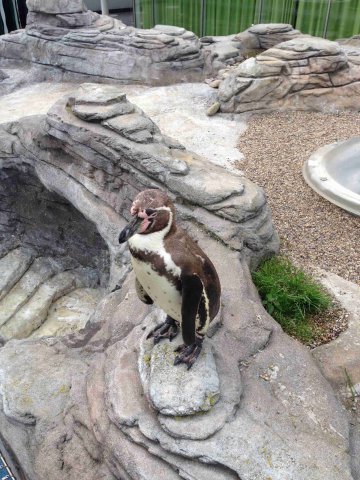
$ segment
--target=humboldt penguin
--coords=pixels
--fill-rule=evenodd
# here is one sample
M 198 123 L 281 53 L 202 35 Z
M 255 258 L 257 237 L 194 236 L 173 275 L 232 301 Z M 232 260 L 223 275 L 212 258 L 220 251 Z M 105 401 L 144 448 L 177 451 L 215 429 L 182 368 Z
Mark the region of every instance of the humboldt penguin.
M 184 344 L 176 348 L 175 366 L 184 362 L 189 370 L 199 355 L 207 329 L 219 310 L 221 289 L 218 275 L 212 263 L 195 241 L 190 238 L 184 230 L 177 226 L 174 206 L 168 195 L 163 191 L 156 189 L 149 189 L 139 193 L 133 201 L 130 212 L 133 218 L 119 235 L 119 244 L 128 241 L 132 264 L 136 278 L 136 290 L 140 300 L 147 304 L 155 304 L 167 313 L 165 322 L 150 332 L 147 338 L 153 338 L 155 344 L 167 337 L 170 341 L 177 335 L 180 327 Z

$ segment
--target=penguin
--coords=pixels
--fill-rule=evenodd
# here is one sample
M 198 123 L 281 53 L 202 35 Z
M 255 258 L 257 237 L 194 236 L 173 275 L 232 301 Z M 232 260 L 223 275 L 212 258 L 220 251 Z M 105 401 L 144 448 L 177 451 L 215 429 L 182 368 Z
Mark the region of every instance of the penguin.
M 133 269 L 136 277 L 135 284 L 139 299 L 146 304 L 154 304 L 166 312 L 167 316 L 165 322 L 150 332 L 146 338 L 152 338 L 155 344 L 164 339 L 174 340 L 181 328 L 183 343 L 175 351 L 177 355 L 173 365 L 185 364 L 189 370 L 200 354 L 207 329 L 219 310 L 221 290 L 219 278 L 214 266 L 208 257 L 193 239 L 176 224 L 175 207 L 166 192 L 158 189 L 148 189 L 139 193 L 133 201 L 130 211 L 133 218 L 119 235 L 119 244 L 128 241 Z

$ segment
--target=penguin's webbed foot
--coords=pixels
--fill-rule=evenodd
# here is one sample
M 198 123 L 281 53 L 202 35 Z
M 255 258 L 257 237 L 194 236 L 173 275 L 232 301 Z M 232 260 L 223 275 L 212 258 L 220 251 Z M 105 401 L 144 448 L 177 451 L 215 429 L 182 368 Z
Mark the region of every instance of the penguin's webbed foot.
M 189 346 L 185 345 L 186 344 L 181 345 L 174 350 L 178 354 L 175 359 L 174 364 L 175 366 L 183 363 L 187 365 L 187 369 L 189 370 L 195 362 L 201 352 L 203 339 L 196 337 L 195 343 Z
M 177 336 L 179 328 L 177 323 L 175 320 L 168 316 L 165 321 L 165 322 L 161 324 L 154 329 L 147 335 L 146 339 L 154 338 L 154 344 L 158 343 L 163 339 L 167 338 L 171 341 Z

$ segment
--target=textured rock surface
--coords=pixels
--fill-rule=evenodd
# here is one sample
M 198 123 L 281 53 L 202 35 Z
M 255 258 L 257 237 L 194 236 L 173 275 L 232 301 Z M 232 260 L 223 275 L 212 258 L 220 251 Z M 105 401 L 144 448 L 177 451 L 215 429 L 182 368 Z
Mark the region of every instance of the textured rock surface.
M 0 215 L 0 268 L 1 272 L 0 325 L 0 335 L 3 339 L 28 337 L 35 331 L 49 330 L 47 326 L 43 329 L 51 310 L 51 305 L 59 298 L 79 287 L 94 287 L 107 284 L 109 273 L 109 255 L 105 244 L 92 223 L 88 221 L 71 205 L 58 195 L 47 190 L 39 181 L 30 165 L 23 165 L 18 168 L 10 162 L 0 170 L 0 194 L 1 198 Z M 95 304 L 90 311 L 88 300 L 79 298 L 77 315 L 74 310 L 72 326 L 68 325 L 70 331 L 84 327 L 84 314 L 80 311 L 86 312 L 85 323 L 95 309 Z M 63 325 L 64 333 L 67 327 Z
M 253 40 L 254 49 L 260 48 L 266 50 L 280 43 L 300 37 L 307 37 L 299 31 L 295 29 L 289 24 L 282 24 L 273 23 L 269 24 L 260 24 L 254 25 L 247 30 L 235 36 L 235 41 L 244 41 L 245 35 L 255 37 Z
M 42 326 L 47 318 L 51 304 L 64 295 L 80 287 L 92 287 L 96 286 L 98 279 L 96 275 L 92 270 L 83 268 L 59 273 L 41 285 L 38 288 L 27 302 L 16 311 L 0 328 L 0 337 L 6 340 L 14 338 L 25 338 L 29 336 L 40 327 Z
M 318 347 L 313 352 L 315 357 L 319 362 L 326 377 L 332 384 L 343 400 L 345 404 L 355 397 L 360 397 L 360 371 L 359 367 L 360 351 L 360 288 L 356 285 L 339 277 L 339 276 L 322 271 L 322 283 L 334 294 L 336 298 L 346 310 L 350 311 L 348 329 L 332 342 Z
M 251 261 L 256 263 L 263 254 L 263 246 L 271 252 L 276 248 L 277 238 L 270 223 L 269 214 L 263 192 L 251 182 L 243 177 L 236 176 L 215 165 L 206 164 L 204 159 L 186 150 L 177 142 L 163 136 L 157 126 L 138 108 L 134 106 L 134 113 L 119 115 L 103 121 L 93 122 L 85 122 L 72 113 L 77 104 L 77 95 L 81 98 L 85 92 L 101 90 L 114 95 L 115 103 L 119 90 L 114 93 L 113 87 L 90 85 L 81 86 L 77 93 L 56 103 L 48 113 L 45 126 L 46 132 L 61 142 L 64 151 L 87 163 L 100 172 L 93 174 L 93 180 L 83 175 L 82 169 L 71 166 L 71 176 L 104 201 L 117 212 L 124 212 L 127 216 L 130 201 L 141 188 L 148 186 L 166 187 L 175 199 L 182 198 L 179 212 L 183 219 L 195 219 L 198 224 L 232 247 L 244 251 Z M 56 190 L 53 182 L 59 182 L 63 174 L 57 170 L 50 175 L 39 167 L 40 177 L 45 184 Z M 103 232 L 111 251 L 119 251 L 116 245 L 118 229 L 110 232 Z M 129 106 L 129 102 L 122 97 L 119 104 Z M 106 228 L 98 218 L 100 232 Z M 95 113 L 99 104 L 94 102 L 93 107 Z M 59 159 L 52 159 L 55 167 Z
M 359 64 L 360 50 L 341 47 L 338 43 L 312 37 L 300 37 L 277 45 L 254 58 L 248 59 L 230 73 L 228 77 L 219 85 L 219 98 L 222 112 L 271 111 L 277 109 L 293 109 L 334 111 L 348 109 L 359 109 L 358 101 L 360 89 L 360 69 Z
M 81 0 L 50 2 L 32 0 L 27 20 L 26 32 L 3 36 L 0 42 L 0 52 L 5 66 L 16 60 L 28 62 L 46 78 L 57 76 L 57 80 L 89 75 L 101 81 L 119 81 L 123 83 L 134 81 L 150 84 L 169 84 L 177 81 L 198 81 L 207 76 L 216 75 L 219 70 L 238 63 L 253 55 L 255 51 L 269 48 L 281 42 L 304 35 L 287 24 L 264 24 L 256 25 L 237 35 L 221 36 L 209 36 L 198 39 L 193 33 L 181 28 L 168 25 L 156 25 L 153 29 L 143 30 L 127 27 L 119 21 L 87 10 Z
M 0 415 L 1 429 L 19 456 L 30 478 L 44 479 L 50 476 L 55 479 L 68 478 L 102 478 L 113 478 L 175 479 L 179 478 L 214 479 L 286 479 L 343 480 L 352 479 L 348 449 L 348 425 L 346 415 L 308 353 L 301 345 L 287 337 L 264 311 L 251 284 L 248 269 L 236 253 L 199 232 L 199 243 L 209 252 L 219 272 L 223 287 L 223 304 L 219 326 L 205 342 L 212 347 L 220 382 L 220 399 L 207 413 L 182 417 L 168 417 L 151 408 L 145 396 L 138 371 L 139 345 L 143 330 L 156 313 L 138 302 L 131 277 L 124 283 L 122 290 L 105 297 L 84 332 L 59 340 L 54 339 L 10 342 L 0 350 L 0 372 L 4 412 Z M 27 431 L 31 431 L 32 442 L 28 441 Z M 46 387 L 40 386 L 46 377 Z
M 352 471 L 353 476 L 356 480 L 360 478 L 360 371 L 359 367 L 360 351 L 360 288 L 355 284 L 345 280 L 338 276 L 321 270 L 319 273 L 321 282 L 334 296 L 337 300 L 349 313 L 349 328 L 334 341 L 316 348 L 313 353 L 319 364 L 324 375 L 330 382 L 338 396 L 349 411 L 350 417 L 350 448 Z
M 41 12 L 51 14 L 69 14 L 81 12 L 87 10 L 82 0 L 60 0 L 56 1 L 40 0 L 27 0 L 27 7 L 30 12 Z
M 250 57 L 254 57 L 254 54 L 272 47 L 279 43 L 299 37 L 306 37 L 302 33 L 294 29 L 290 24 L 257 24 L 238 34 L 226 36 L 207 36 L 200 39 L 203 47 L 203 51 L 205 62 L 206 75 L 216 75 L 220 70 L 230 66 L 235 65 Z M 220 74 L 219 79 L 223 76 Z
M 219 380 L 213 355 L 209 344 L 206 344 L 197 362 L 189 372 L 186 368 L 174 368 L 175 353 L 174 349 L 182 343 L 180 336 L 170 344 L 166 342 L 162 342 L 154 346 L 152 339 L 146 340 L 147 333 L 158 324 L 153 321 L 147 327 L 147 331 L 143 336 L 140 346 L 139 365 L 140 375 L 144 391 L 151 405 L 161 414 L 171 416 L 186 416 L 208 411 L 217 403 L 220 393 Z
M 85 85 L 79 90 L 58 101 L 47 114 L 24 118 L 14 113 L 13 122 L 0 126 L 0 164 L 3 169 L 15 168 L 26 173 L 30 167 L 45 185 L 62 196 L 94 223 L 109 249 L 111 260 L 110 285 L 122 284 L 121 289 L 103 298 L 84 330 L 61 338 L 33 338 L 9 341 L 0 350 L 0 431 L 19 458 L 30 480 L 126 479 L 165 480 L 185 479 L 208 480 L 309 480 L 355 480 L 359 443 L 354 442 L 357 430 L 350 428 L 347 415 L 307 350 L 284 334 L 279 327 L 266 313 L 252 284 L 248 266 L 276 250 L 278 243 L 262 191 L 246 179 L 229 173 L 187 150 L 177 141 L 165 136 L 140 108 L 128 101 L 119 90 Z M 139 370 L 149 372 L 141 342 L 150 323 L 164 318 L 159 311 L 141 304 L 135 292 L 133 274 L 128 275 L 128 255 L 117 243 L 117 236 L 125 221 L 130 203 L 137 191 L 150 186 L 166 188 L 175 201 L 182 224 L 209 254 L 219 273 L 222 285 L 222 305 L 220 317 L 210 328 L 204 351 L 211 352 L 208 362 L 213 374 L 216 369 L 219 386 L 212 380 L 211 395 L 201 413 L 174 417 L 166 408 L 160 413 L 148 400 L 153 382 L 163 378 L 156 374 L 163 368 L 163 358 L 157 358 L 158 349 L 166 351 L 170 359 L 174 346 L 166 342 L 153 348 L 150 342 L 146 344 L 149 366 L 155 377 L 143 385 Z M 35 255 L 19 249 L 14 256 L 20 268 L 27 268 Z M 96 33 L 83 31 L 72 37 L 88 43 L 99 41 Z M 163 34 L 182 38 L 188 34 L 181 29 L 161 26 Z M 6 292 L 15 286 L 13 279 L 4 282 L 0 279 Z M 173 367 L 172 376 L 183 378 L 181 367 Z
M 0 70 L 0 81 L 4 80 L 4 79 L 8 78 L 8 75 L 2 70 Z
M 0 56 L 5 62 L 17 60 L 37 65 L 43 73 L 44 77 L 51 78 L 55 74 L 66 78 L 66 71 L 73 75 L 90 75 L 107 81 L 111 80 L 125 82 L 135 81 L 151 84 L 167 84 L 179 81 L 200 80 L 203 76 L 203 68 L 204 62 L 198 38 L 191 32 L 175 27 L 159 25 L 149 30 L 142 30 L 128 27 L 118 20 L 92 12 L 87 10 L 82 0 L 65 0 L 54 2 L 31 0 L 29 4 L 29 11 L 26 30 L 3 36 L 0 40 Z

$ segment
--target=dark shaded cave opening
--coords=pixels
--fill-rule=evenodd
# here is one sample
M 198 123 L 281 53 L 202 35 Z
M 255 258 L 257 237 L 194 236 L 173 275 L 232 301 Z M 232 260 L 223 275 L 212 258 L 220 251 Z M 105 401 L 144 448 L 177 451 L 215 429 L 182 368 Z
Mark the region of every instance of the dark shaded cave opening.
M 30 165 L 19 168 L 5 168 L 0 170 L 0 256 L 19 246 L 28 247 L 33 250 L 37 256 L 62 257 L 64 264 L 72 268 L 79 266 L 94 268 L 99 273 L 99 285 L 105 287 L 108 281 L 110 260 L 107 246 L 93 223 L 88 220 L 72 205 L 64 198 L 43 186 Z
M 70 203 L 58 194 L 49 190 L 42 184 L 31 166 L 22 164 L 0 169 L 0 340 L 5 341 L 15 338 L 19 339 L 31 337 L 52 336 L 63 336 L 77 331 L 84 327 L 96 309 L 97 304 L 105 294 L 109 279 L 110 257 L 107 246 L 94 224 L 88 220 Z

